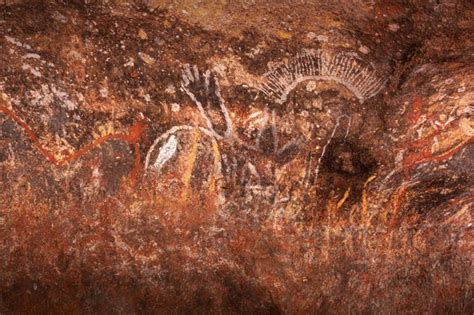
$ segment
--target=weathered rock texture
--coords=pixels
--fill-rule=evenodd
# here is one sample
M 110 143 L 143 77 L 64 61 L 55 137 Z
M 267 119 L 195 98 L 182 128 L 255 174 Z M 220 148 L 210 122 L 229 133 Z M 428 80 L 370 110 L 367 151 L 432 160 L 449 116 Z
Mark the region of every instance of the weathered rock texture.
M 63 313 L 91 314 L 178 313 L 298 313 L 376 313 L 385 314 L 414 313 L 473 314 L 473 270 L 474 74 L 472 1 L 439 0 L 221 1 L 73 1 L 3 1 L 0 10 L 0 314 Z

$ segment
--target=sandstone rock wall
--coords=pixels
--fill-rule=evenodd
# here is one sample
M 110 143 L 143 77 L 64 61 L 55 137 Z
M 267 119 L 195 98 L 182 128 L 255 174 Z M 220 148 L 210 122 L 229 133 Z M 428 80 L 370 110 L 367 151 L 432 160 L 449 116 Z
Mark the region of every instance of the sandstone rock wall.
M 0 313 L 434 313 L 471 314 L 473 309 L 473 187 L 474 157 L 472 4 L 468 1 L 257 1 L 162 1 L 3 1 L 0 10 Z

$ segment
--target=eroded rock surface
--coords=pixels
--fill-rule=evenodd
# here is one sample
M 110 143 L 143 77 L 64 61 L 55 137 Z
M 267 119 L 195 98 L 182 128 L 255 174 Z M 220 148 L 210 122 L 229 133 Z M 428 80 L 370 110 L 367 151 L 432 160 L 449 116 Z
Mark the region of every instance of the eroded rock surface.
M 473 9 L 470 1 L 303 1 L 157 1 L 83 1 L 59 2 L 7 1 L 0 5 L 0 313 L 430 313 L 471 314 L 473 310 L 473 241 L 474 104 Z

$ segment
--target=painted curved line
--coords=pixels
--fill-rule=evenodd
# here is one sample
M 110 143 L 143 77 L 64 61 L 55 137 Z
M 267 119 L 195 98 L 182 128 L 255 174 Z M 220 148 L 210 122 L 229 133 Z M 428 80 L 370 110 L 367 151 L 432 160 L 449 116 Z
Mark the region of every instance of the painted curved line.
M 166 156 L 166 161 L 163 160 L 161 166 L 169 160 L 173 156 L 176 154 L 174 144 L 169 146 L 169 142 L 173 136 L 175 140 L 175 134 L 180 131 L 198 131 L 207 136 L 211 139 L 212 146 L 213 166 L 213 171 L 208 182 L 210 182 L 209 191 L 217 191 L 217 198 L 220 205 L 222 205 L 226 202 L 224 194 L 218 183 L 222 177 L 222 170 L 221 157 L 216 137 L 214 133 L 206 128 L 187 125 L 178 125 L 180 126 L 175 126 L 169 129 L 155 140 L 147 153 L 145 160 L 145 174 L 152 168 L 156 169 L 154 166 L 158 160 L 162 152 L 162 149 L 168 146 L 173 152 L 170 156 Z M 150 163 L 151 154 L 159 143 L 164 140 L 168 140 L 160 149 L 157 159 L 154 163 Z M 184 181 L 188 183 L 191 174 L 187 172 L 184 175 Z M 191 166 L 194 166 L 195 162 L 195 156 L 196 152 L 195 151 L 191 160 Z M 191 167 L 188 171 L 192 171 Z
M 263 82 L 259 88 L 265 95 L 275 98 L 277 103 L 282 104 L 287 100 L 287 95 L 300 83 L 309 80 L 317 80 L 334 81 L 346 87 L 362 103 L 367 99 L 376 95 L 384 87 L 386 80 L 378 75 L 377 71 L 361 63 L 358 59 L 343 53 L 332 55 L 321 50 L 304 50 L 303 53 L 299 54 L 286 64 L 280 66 L 273 70 L 268 72 L 263 75 Z
M 287 97 L 290 92 L 298 85 L 303 82 L 311 80 L 324 81 L 333 81 L 344 86 L 362 103 L 364 102 L 366 98 L 364 96 L 357 88 L 350 84 L 340 79 L 340 78 L 324 76 L 307 76 L 296 79 L 282 91 L 281 96 L 277 99 L 277 103 L 282 104 L 287 101 Z
M 145 167 L 144 165 L 145 172 L 147 171 L 150 165 L 150 157 L 152 152 L 158 144 L 158 143 L 164 139 L 166 139 L 175 133 L 182 130 L 186 130 L 190 131 L 198 129 L 206 135 L 213 139 L 215 142 L 215 134 L 206 128 L 187 125 L 178 125 L 180 126 L 175 126 L 169 129 L 164 133 L 157 138 L 155 140 L 148 151 L 145 160 Z
M 429 162 L 433 161 L 440 162 L 447 160 L 464 148 L 467 145 L 474 142 L 474 136 L 469 137 L 471 138 L 466 139 L 454 147 L 438 155 L 434 155 L 427 149 L 423 150 L 418 153 L 414 153 L 404 156 L 403 162 L 403 166 L 407 174 L 418 165 Z
M 95 140 L 76 151 L 60 159 L 56 158 L 48 149 L 43 146 L 36 135 L 27 123 L 20 118 L 11 110 L 5 106 L 6 102 L 3 98 L 0 98 L 0 108 L 0 112 L 3 112 L 8 118 L 16 123 L 21 127 L 32 142 L 34 147 L 50 162 L 56 166 L 61 167 L 75 160 L 88 153 L 93 149 L 111 140 L 120 140 L 134 146 L 135 160 L 133 169 L 130 173 L 131 180 L 134 182 L 140 171 L 141 165 L 141 159 L 138 141 L 147 126 L 145 120 L 140 120 L 130 127 L 128 134 L 119 133 L 106 135 Z

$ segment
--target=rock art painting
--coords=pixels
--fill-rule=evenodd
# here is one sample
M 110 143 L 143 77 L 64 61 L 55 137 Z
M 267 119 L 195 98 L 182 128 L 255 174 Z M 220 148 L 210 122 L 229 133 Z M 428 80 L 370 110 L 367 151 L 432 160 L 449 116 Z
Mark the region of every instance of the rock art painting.
M 145 162 L 145 169 L 155 176 L 157 185 L 169 191 L 169 195 L 188 197 L 188 193 L 177 192 L 173 185 L 164 179 L 168 178 L 175 182 L 181 182 L 183 189 L 190 189 L 191 176 L 205 181 L 195 184 L 195 190 L 188 192 L 194 195 L 204 191 L 217 193 L 218 204 L 225 206 L 225 202 L 220 186 L 227 181 L 235 182 L 235 169 L 239 168 L 238 159 L 243 169 L 236 183 L 252 185 L 244 189 L 248 200 L 256 196 L 272 199 L 271 205 L 278 203 L 280 190 L 276 181 L 276 172 L 283 176 L 289 171 L 279 169 L 295 157 L 304 146 L 310 145 L 310 139 L 296 138 L 280 145 L 277 124 L 281 122 L 270 102 L 266 105 L 262 115 L 263 122 L 257 127 L 255 142 L 247 142 L 234 133 L 233 122 L 221 94 L 219 81 L 211 71 L 200 72 L 196 66 L 185 65 L 182 75 L 181 87 L 194 103 L 201 117 L 202 125 L 186 125 L 174 126 L 156 139 L 148 152 Z M 330 57 L 322 52 L 306 51 L 290 62 L 264 74 L 259 81 L 263 83 L 259 89 L 266 95 L 271 97 L 277 104 L 284 104 L 289 93 L 300 83 L 307 81 L 331 80 L 347 89 L 362 103 L 366 97 L 374 96 L 383 86 L 384 79 L 378 78 L 373 70 L 369 70 L 345 55 Z M 336 119 L 334 127 L 326 143 L 322 148 L 320 156 L 314 164 L 299 163 L 301 178 L 295 179 L 302 188 L 307 189 L 311 178 L 315 184 L 323 157 L 339 126 L 341 117 L 347 118 L 350 124 L 351 117 L 343 114 Z M 270 167 L 273 171 L 265 187 L 261 185 L 261 175 L 252 161 L 244 159 L 248 150 L 265 161 L 265 153 L 271 154 Z M 222 165 L 220 141 L 235 149 Z M 167 162 L 170 175 L 162 170 Z M 208 167 L 207 176 L 202 177 L 202 172 Z M 304 120 L 312 120 L 311 114 L 307 114 Z M 231 179 L 223 177 L 223 167 L 225 174 L 231 175 Z M 247 195 L 248 191 L 261 193 Z M 316 150 L 308 149 L 310 155 Z M 200 173 L 194 177 L 194 172 Z M 285 201 L 291 201 L 288 196 Z M 243 154 L 244 158 L 237 156 Z M 189 149 L 183 148 L 190 145 Z
M 472 53 L 472 3 L 464 0 L 442 1 L 243 1 L 16 1 L 0 1 L 0 314 L 419 314 L 473 314 L 474 219 L 474 65 Z
M 384 84 L 384 78 L 377 76 L 375 71 L 364 66 L 355 58 L 349 55 L 341 54 L 331 55 L 330 53 L 323 51 L 306 50 L 288 63 L 277 68 L 265 74 L 264 82 L 262 86 L 262 91 L 267 94 L 275 97 L 279 103 L 285 102 L 289 93 L 293 90 L 296 85 L 307 80 L 332 80 L 342 85 L 348 89 L 362 102 L 378 93 Z

